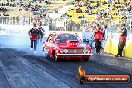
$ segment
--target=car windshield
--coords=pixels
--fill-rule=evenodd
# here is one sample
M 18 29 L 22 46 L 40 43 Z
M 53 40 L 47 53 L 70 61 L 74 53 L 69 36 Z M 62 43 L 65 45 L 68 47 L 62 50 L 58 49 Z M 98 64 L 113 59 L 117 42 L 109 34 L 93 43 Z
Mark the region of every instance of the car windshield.
M 69 40 L 75 40 L 79 41 L 79 40 L 78 36 L 77 36 L 73 34 L 62 34 L 58 35 L 55 41 L 61 43 L 63 43 Z

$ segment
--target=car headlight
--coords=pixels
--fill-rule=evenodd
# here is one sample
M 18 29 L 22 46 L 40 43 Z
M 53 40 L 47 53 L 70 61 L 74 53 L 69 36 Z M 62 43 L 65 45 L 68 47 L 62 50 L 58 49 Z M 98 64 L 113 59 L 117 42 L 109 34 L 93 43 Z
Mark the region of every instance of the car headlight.
M 63 53 L 64 51 L 64 49 L 61 49 L 60 52 Z
M 67 53 L 69 51 L 66 49 L 64 49 L 64 52 Z
M 86 54 L 89 54 L 90 52 L 90 50 L 86 49 L 85 49 L 82 51 Z
M 67 53 L 69 51 L 66 49 L 61 49 L 60 52 L 63 53 Z

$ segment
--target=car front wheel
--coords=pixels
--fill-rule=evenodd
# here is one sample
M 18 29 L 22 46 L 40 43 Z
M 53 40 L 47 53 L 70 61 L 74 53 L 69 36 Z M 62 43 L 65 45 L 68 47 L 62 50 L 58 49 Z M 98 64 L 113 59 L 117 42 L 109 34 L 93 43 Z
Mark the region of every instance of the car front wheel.
M 42 51 L 44 51 L 46 58 L 49 58 L 48 52 L 45 46 L 44 48 L 43 46 Z
M 53 57 L 56 62 L 59 62 L 59 59 L 56 53 L 55 52 L 54 50 L 53 52 Z
M 82 60 L 86 61 L 89 61 L 89 58 L 85 58 Z

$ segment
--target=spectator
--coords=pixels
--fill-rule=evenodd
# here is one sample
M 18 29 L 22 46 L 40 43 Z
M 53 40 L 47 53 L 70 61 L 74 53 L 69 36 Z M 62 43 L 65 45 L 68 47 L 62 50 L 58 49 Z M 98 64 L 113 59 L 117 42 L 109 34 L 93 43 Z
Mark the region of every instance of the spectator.
M 79 2 L 79 6 L 82 7 L 84 4 L 82 0 Z
M 18 15 L 16 18 L 17 24 L 19 24 L 19 20 L 20 20 Z
M 102 32 L 100 27 L 99 24 L 98 24 L 96 29 L 94 33 L 94 38 L 96 51 L 97 54 L 100 54 L 101 45 L 102 37 Z
M 33 3 L 37 1 L 36 0 L 32 0 Z
M 92 45 L 94 41 L 94 36 L 92 35 L 89 40 L 89 44 L 92 49 Z
M 96 7 L 99 7 L 100 6 L 100 2 L 98 1 L 96 5 Z
M 121 27 L 121 34 L 119 38 L 118 50 L 118 54 L 116 55 L 114 56 L 116 57 L 120 57 L 118 56 L 122 57 L 122 52 L 126 43 L 127 33 L 127 31 L 125 27 L 125 25 L 124 23 Z
M 82 13 L 82 11 L 79 6 L 77 10 L 76 8 L 76 13 Z
M 38 43 L 42 43 L 43 36 L 45 35 L 45 31 L 42 27 L 42 22 L 38 22 L 38 28 L 37 28 L 39 33 L 38 36 Z
M 127 8 L 130 14 L 130 11 L 131 13 L 132 7 L 129 2 Z
M 85 13 L 89 13 L 89 8 L 87 6 L 87 10 L 86 8 Z
M 105 40 L 105 31 L 107 28 L 106 24 L 105 26 L 102 26 L 102 40 Z
M 31 44 L 30 48 L 31 46 L 30 50 L 34 49 L 34 53 L 36 53 L 37 43 L 38 35 L 39 33 L 36 27 L 36 23 L 33 23 L 33 27 L 34 28 L 30 29 L 29 34 L 31 42 Z

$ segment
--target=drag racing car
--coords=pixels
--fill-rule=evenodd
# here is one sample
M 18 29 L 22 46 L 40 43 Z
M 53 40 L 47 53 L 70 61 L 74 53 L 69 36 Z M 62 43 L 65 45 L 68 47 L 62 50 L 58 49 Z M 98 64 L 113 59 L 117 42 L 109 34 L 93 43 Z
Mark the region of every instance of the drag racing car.
M 51 33 L 48 37 L 46 41 L 43 44 L 43 49 L 46 53 L 48 57 L 53 58 L 54 58 L 55 61 L 59 61 L 61 59 L 69 59 L 67 60 L 71 59 L 74 60 L 78 59 L 84 61 L 88 61 L 90 57 L 92 54 L 92 50 L 90 46 L 82 43 L 80 38 L 77 36 L 75 35 L 77 34 L 65 33 L 53 33 L 53 34 Z

